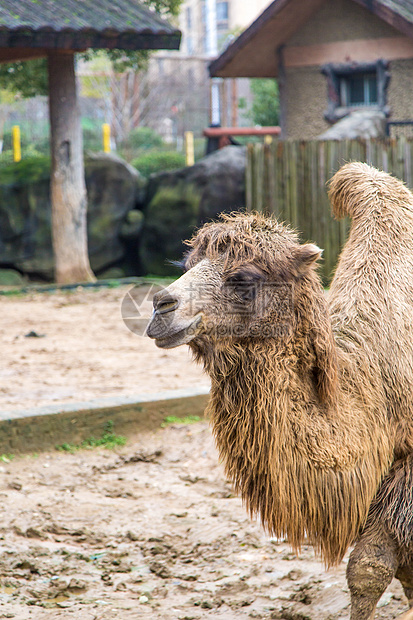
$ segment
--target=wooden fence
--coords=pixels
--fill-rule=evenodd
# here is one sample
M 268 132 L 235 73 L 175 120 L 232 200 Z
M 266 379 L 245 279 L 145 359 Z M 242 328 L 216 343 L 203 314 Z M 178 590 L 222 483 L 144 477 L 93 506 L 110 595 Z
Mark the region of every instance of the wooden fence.
M 312 240 L 324 249 L 321 273 L 326 283 L 330 280 L 340 251 L 347 237 L 348 229 L 348 221 L 336 221 L 332 218 L 327 193 L 327 184 L 335 172 L 345 163 L 351 161 L 364 161 L 391 173 L 404 181 L 413 190 L 413 140 L 401 137 L 397 139 L 375 140 L 321 141 L 276 141 L 271 144 L 249 144 L 247 148 L 246 201 L 247 209 L 273 214 L 280 220 L 290 224 L 299 231 L 303 241 Z

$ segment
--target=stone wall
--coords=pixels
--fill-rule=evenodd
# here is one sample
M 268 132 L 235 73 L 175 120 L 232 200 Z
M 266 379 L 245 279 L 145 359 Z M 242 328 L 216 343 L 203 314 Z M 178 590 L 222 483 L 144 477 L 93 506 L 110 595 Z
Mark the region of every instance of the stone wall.
M 286 134 L 288 139 L 296 139 L 309 140 L 314 139 L 331 126 L 324 118 L 324 113 L 327 107 L 327 82 L 319 67 L 300 67 L 287 70 L 286 97 Z M 388 106 L 390 110 L 389 120 L 408 120 L 413 119 L 413 59 L 396 60 L 389 63 L 390 81 L 388 89 Z
M 413 58 L 406 60 L 399 60 L 390 62 L 390 70 L 391 78 L 388 90 L 388 102 L 390 109 L 390 116 L 389 120 L 408 120 L 413 119 Z
M 287 70 L 286 89 L 285 93 L 286 111 L 285 120 L 286 138 L 295 140 L 299 139 L 304 140 L 314 139 L 320 134 L 328 129 L 330 125 L 324 118 L 324 113 L 327 107 L 327 85 L 325 76 L 321 74 L 320 67 L 301 67 Z

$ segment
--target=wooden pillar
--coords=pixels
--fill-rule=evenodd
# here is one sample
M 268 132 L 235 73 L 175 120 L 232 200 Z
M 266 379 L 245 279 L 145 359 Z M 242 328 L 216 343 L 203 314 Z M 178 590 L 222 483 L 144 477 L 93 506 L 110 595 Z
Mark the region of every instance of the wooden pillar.
M 287 103 L 286 80 L 286 75 L 284 57 L 284 46 L 280 46 L 277 51 L 278 77 L 279 99 L 279 122 L 281 130 L 280 138 L 283 140 L 287 140 Z
M 227 93 L 227 81 L 224 79 L 222 79 L 220 85 L 220 97 L 221 107 L 220 105 L 221 113 L 221 124 L 223 127 L 228 126 Z
M 81 128 L 74 67 L 74 53 L 53 51 L 48 58 L 49 88 L 49 105 L 51 132 L 51 156 L 52 160 L 51 181 L 52 225 L 52 238 L 55 261 L 55 278 L 58 283 L 70 283 L 85 281 L 94 281 L 94 276 L 90 268 L 87 245 L 87 227 L 86 218 L 87 204 Z
M 237 79 L 233 78 L 231 81 L 231 127 L 238 127 L 238 98 Z

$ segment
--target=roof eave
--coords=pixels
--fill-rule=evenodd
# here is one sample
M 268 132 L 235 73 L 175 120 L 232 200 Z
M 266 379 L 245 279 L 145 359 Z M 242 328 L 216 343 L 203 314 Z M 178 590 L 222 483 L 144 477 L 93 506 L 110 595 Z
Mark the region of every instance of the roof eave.
M 228 47 L 219 57 L 210 63 L 209 68 L 210 77 L 225 77 L 225 66 L 229 64 L 234 57 L 258 32 L 265 24 L 276 16 L 289 1 L 290 0 L 276 0 L 271 4 L 270 4 L 256 20 L 232 43 Z M 251 76 L 245 75 L 239 77 L 253 77 Z
M 399 13 L 396 12 L 378 0 L 354 0 L 354 1 L 380 18 L 407 36 L 413 39 L 413 22 L 408 20 Z
M 217 58 L 210 63 L 209 70 L 211 77 L 277 77 L 278 67 L 278 62 L 271 60 L 271 72 L 266 67 L 267 63 L 256 60 L 254 65 L 251 56 L 260 46 L 260 41 L 266 29 L 271 27 L 270 22 L 276 18 L 276 23 L 282 18 L 280 14 L 285 15 L 288 11 L 288 6 L 293 0 L 274 0 L 252 25 L 248 28 Z M 413 22 L 400 13 L 396 12 L 379 0 L 353 0 L 408 37 L 413 39 Z M 280 30 L 272 41 L 272 50 L 274 54 L 286 42 L 287 38 Z M 289 20 L 294 19 L 290 13 Z
M 77 31 L 70 29 L 58 31 L 47 29 L 32 31 L 26 29 L 13 31 L 0 28 L 0 48 L 14 48 L 36 49 L 41 48 L 46 50 L 57 49 L 80 51 L 88 48 L 97 49 L 114 49 L 137 50 L 141 49 L 154 50 L 158 49 L 179 50 L 181 35 L 180 31 L 168 32 L 139 32 L 129 31 L 123 32 L 87 30 Z

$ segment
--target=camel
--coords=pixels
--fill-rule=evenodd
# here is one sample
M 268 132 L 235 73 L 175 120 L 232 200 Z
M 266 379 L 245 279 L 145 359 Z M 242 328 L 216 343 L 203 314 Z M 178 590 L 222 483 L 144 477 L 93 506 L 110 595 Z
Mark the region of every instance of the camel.
M 258 515 L 266 531 L 274 537 L 285 536 L 296 551 L 304 542 L 312 544 L 328 566 L 339 564 L 350 545 L 354 545 L 348 562 L 347 579 L 351 596 L 351 620 L 373 619 L 377 603 L 394 576 L 400 580 L 411 609 L 413 603 L 413 194 L 397 179 L 366 164 L 353 162 L 343 166 L 330 181 L 329 195 L 335 217 L 350 216 L 352 221 L 349 237 L 340 256 L 328 297 L 324 292 L 315 267 L 322 251 L 312 243 L 300 244 L 296 233 L 282 223 L 254 212 L 222 215 L 218 221 L 205 224 L 191 239 L 183 264 L 185 274 L 153 298 L 154 313 L 146 332 L 162 349 L 188 344 L 211 378 L 211 394 L 207 410 L 223 465 L 251 515 Z M 413 618 L 412 610 L 404 618 Z

